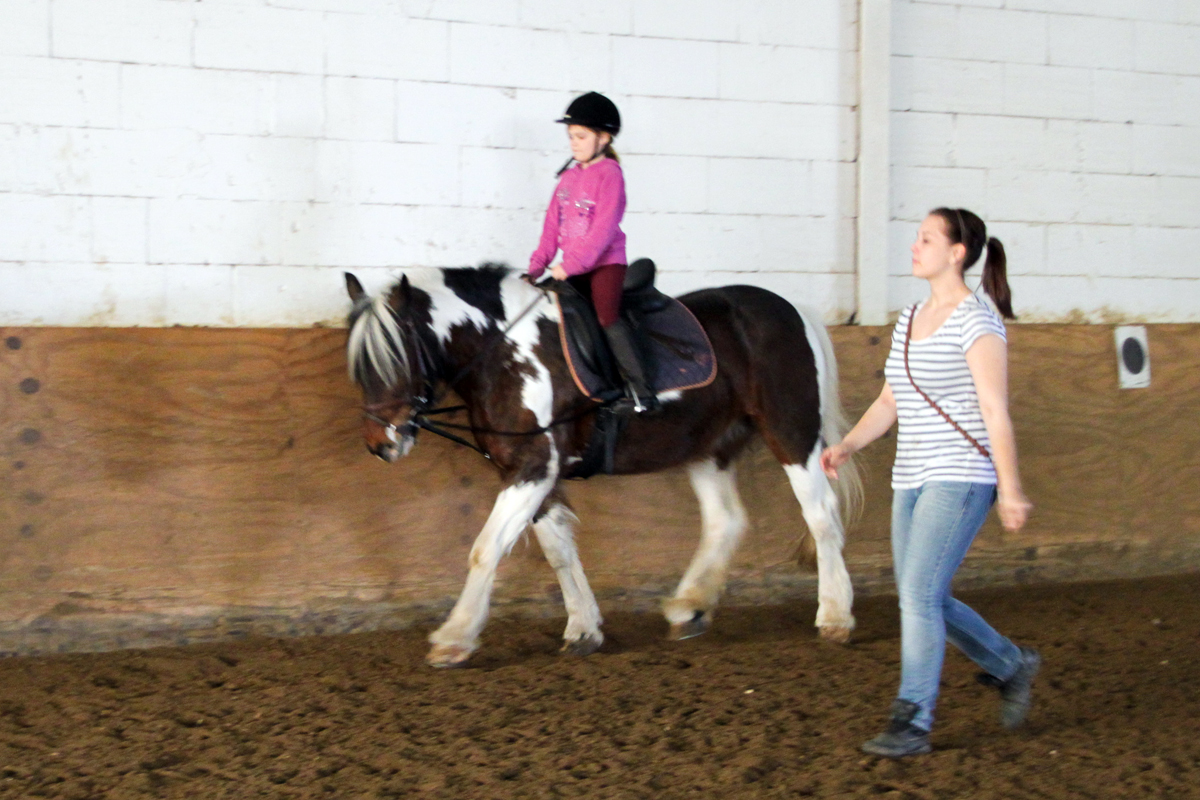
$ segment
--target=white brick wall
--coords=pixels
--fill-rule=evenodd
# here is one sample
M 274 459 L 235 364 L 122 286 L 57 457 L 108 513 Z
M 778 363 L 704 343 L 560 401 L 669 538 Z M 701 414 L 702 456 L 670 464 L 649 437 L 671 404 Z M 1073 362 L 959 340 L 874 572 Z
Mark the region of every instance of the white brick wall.
M 50 49 L 50 23 L 49 0 L 5 0 L 3 7 L 3 16 L 4 24 L 0 26 L 0 55 L 17 55 L 48 56 Z
M 897 310 L 921 295 L 923 287 L 908 275 L 908 245 L 924 213 L 938 205 L 965 206 L 978 212 L 1007 247 L 1015 310 L 1023 321 L 1200 321 L 1200 22 L 1195 1 L 1152 3 L 1130 0 L 893 0 L 892 144 L 891 309 Z
M 535 244 L 555 173 L 568 152 L 556 118 L 573 95 L 593 88 L 610 94 L 621 107 L 627 127 L 617 143 L 627 171 L 629 255 L 655 257 L 672 292 L 732 281 L 766 285 L 841 322 L 854 310 L 857 118 L 856 0 L 612 0 L 599 4 L 522 0 L 0 0 L 0 324 L 111 325 L 298 325 L 337 321 L 345 309 L 340 272 L 352 268 L 377 286 L 396 270 L 502 260 L 521 266 Z M 1196 248 L 1200 245 L 1200 6 L 1190 0 L 893 0 L 891 306 L 897 309 L 921 287 L 906 277 L 908 240 L 924 212 L 938 204 L 966 205 L 979 211 L 1008 246 L 1018 311 L 1024 319 L 1199 319 Z
M 192 63 L 193 8 L 188 3 L 153 0 L 113 0 L 99 4 L 92 0 L 53 0 L 48 31 L 52 31 L 52 55 L 63 58 L 74 58 L 101 61 L 148 63 L 185 66 Z
M 681 290 L 728 279 L 774 286 L 840 320 L 853 307 L 853 163 L 855 156 L 855 3 L 851 0 L 737 2 L 733 0 L 615 0 L 597 5 L 541 0 L 205 0 L 1 0 L 0 77 L 0 324 L 299 325 L 338 320 L 345 309 L 340 272 L 356 268 L 378 284 L 396 269 L 504 260 L 521 267 L 535 244 L 555 171 L 568 154 L 562 130 L 553 122 L 573 95 L 592 88 L 611 94 L 625 112 L 626 132 L 618 142 L 628 173 L 630 254 L 656 256 L 669 286 Z

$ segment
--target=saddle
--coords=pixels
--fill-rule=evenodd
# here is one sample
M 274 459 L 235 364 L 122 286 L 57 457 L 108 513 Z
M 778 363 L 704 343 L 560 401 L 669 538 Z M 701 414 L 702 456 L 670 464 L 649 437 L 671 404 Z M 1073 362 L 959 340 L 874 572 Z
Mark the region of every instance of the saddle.
M 716 376 L 717 366 L 712 346 L 702 326 L 687 307 L 654 287 L 656 267 L 652 260 L 643 257 L 628 265 L 623 287 L 621 312 L 638 338 L 647 377 L 656 393 L 699 388 L 712 382 Z M 560 339 L 565 358 L 578 389 L 586 396 L 602 404 L 597 411 L 593 435 L 581 461 L 568 471 L 566 477 L 583 478 L 599 472 L 611 474 L 613 453 L 628 416 L 611 405 L 625 394 L 625 390 L 606 336 L 596 316 L 591 299 L 568 282 L 548 281 L 541 285 L 554 293 L 560 316 Z

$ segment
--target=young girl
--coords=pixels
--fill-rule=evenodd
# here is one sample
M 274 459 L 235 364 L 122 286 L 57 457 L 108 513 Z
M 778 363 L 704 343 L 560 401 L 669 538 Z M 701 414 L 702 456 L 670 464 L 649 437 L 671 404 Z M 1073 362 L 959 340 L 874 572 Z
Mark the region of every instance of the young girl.
M 591 92 L 574 99 L 558 123 L 566 123 L 572 157 L 559 173 L 560 177 L 547 211 L 539 245 L 531 257 L 528 271 L 532 280 L 538 279 L 561 249 L 562 260 L 551 268 L 552 278 L 569 281 L 592 301 L 624 378 L 635 392 L 635 404 L 639 410 L 651 408 L 655 401 L 647 381 L 632 330 L 619 313 L 626 266 L 625 235 L 619 227 L 626 205 L 623 174 L 611 142 L 622 126 L 616 104 L 599 93 Z
M 903 312 L 893 332 L 882 393 L 841 443 L 825 449 L 820 462 L 831 479 L 850 455 L 881 436 L 898 420 L 897 452 L 893 472 L 892 550 L 901 614 L 901 683 L 888 730 L 862 745 L 865 752 L 893 758 L 930 751 L 929 736 L 947 639 L 987 672 L 985 680 L 1001 690 L 1001 724 L 1011 729 L 1024 721 L 1040 659 L 1037 651 L 1019 647 L 992 629 L 977 613 L 951 596 L 949 584 L 994 501 L 1004 528 L 1014 532 L 1023 526 L 1031 507 L 1021 488 L 1013 429 L 1007 406 L 1006 336 L 1002 320 L 965 285 L 963 274 L 988 247 L 982 285 L 1005 318 L 1013 318 L 1003 247 L 997 239 L 987 237 L 984 221 L 966 209 L 938 208 L 925 217 L 912 248 L 912 275 L 929 281 L 930 297 Z

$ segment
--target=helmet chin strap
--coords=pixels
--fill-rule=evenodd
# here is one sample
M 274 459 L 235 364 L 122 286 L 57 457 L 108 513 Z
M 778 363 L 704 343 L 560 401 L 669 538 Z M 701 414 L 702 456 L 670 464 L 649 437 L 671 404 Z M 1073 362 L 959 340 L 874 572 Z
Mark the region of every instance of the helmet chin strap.
M 581 162 L 586 165 L 590 165 L 600 158 L 604 156 L 604 151 L 612 141 L 611 136 L 608 143 L 601 147 L 598 144 L 600 136 L 598 133 L 597 138 L 597 145 L 594 146 L 592 155 L 585 161 Z
M 574 156 L 570 157 L 558 171 L 555 177 L 559 176 L 575 163 L 579 163 L 585 165 L 590 165 L 600 158 L 604 156 L 603 150 L 608 148 L 612 141 L 612 137 L 609 133 L 610 138 L 608 143 L 602 149 L 598 146 L 594 147 L 592 155 L 588 159 L 581 161 L 577 161 Z

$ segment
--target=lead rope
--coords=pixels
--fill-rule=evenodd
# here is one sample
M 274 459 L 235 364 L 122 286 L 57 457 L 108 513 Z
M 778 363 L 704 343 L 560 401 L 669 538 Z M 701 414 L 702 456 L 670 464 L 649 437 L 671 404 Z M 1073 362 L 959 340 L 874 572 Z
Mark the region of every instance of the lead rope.
M 909 346 L 911 339 L 911 333 L 917 307 L 914 303 L 910 314 L 906 329 L 903 354 L 906 373 L 911 385 L 930 406 L 935 410 L 956 430 L 963 436 L 986 458 L 991 460 L 991 456 L 987 449 L 956 422 L 931 398 L 915 383 L 909 364 Z

